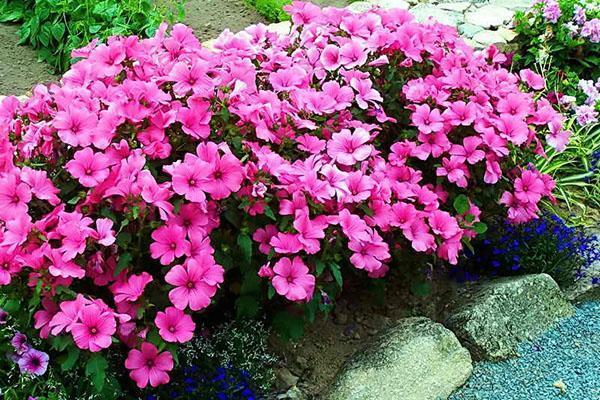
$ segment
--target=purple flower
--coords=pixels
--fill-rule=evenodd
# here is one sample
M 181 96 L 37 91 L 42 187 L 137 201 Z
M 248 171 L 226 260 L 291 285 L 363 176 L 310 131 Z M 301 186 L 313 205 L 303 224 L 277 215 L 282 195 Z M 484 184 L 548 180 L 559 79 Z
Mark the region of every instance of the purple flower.
M 35 349 L 30 349 L 26 352 L 19 358 L 18 363 L 21 373 L 27 373 L 40 376 L 46 372 L 48 365 L 49 361 L 49 357 L 46 353 L 39 351 Z
M 583 105 L 576 108 L 575 113 L 576 111 L 577 121 L 579 125 L 584 126 L 588 124 L 597 122 L 597 118 L 598 114 L 597 113 L 592 106 L 587 105 Z
M 579 5 L 575 5 L 574 9 L 573 22 L 578 25 L 583 25 L 586 21 L 587 18 L 585 9 Z
M 0 310 L 0 325 L 2 325 L 6 324 L 8 316 L 8 313 L 5 311 L 1 309 Z
M 591 42 L 596 43 L 600 43 L 600 19 L 596 18 L 586 22 L 583 26 L 581 32 L 581 36 L 584 37 L 589 38 Z
M 553 0 L 548 0 L 545 4 L 543 8 L 543 13 L 544 17 L 548 22 L 552 23 L 556 23 L 561 15 L 561 10 L 557 1 Z
M 11 340 L 11 344 L 14 348 L 17 354 L 21 354 L 24 353 L 30 349 L 30 347 L 27 343 L 27 337 L 24 333 L 17 332 Z

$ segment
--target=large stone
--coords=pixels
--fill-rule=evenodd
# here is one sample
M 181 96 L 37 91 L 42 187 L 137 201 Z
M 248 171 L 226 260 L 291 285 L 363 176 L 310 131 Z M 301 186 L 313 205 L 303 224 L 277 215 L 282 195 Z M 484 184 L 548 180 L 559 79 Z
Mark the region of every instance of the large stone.
M 569 300 L 577 303 L 578 302 L 590 300 L 600 300 L 600 285 L 592 283 L 592 278 L 600 278 L 600 261 L 597 261 L 586 269 L 585 276 L 575 282 L 564 289 L 565 294 Z M 600 250 L 600 232 L 593 230 L 589 234 L 596 236 L 595 246 Z
M 346 7 L 349 10 L 355 13 L 360 13 L 365 12 L 371 9 L 373 6 L 372 4 L 366 1 L 358 1 L 352 3 Z
M 343 367 L 324 399 L 331 400 L 428 400 L 445 399 L 468 379 L 472 371 L 471 357 L 468 351 L 462 347 L 453 333 L 440 324 L 423 317 L 403 318 L 379 335 L 363 350 L 356 353 Z
M 475 359 L 500 360 L 517 355 L 517 346 L 520 342 L 533 339 L 546 330 L 560 318 L 568 316 L 574 312 L 574 308 L 567 300 L 554 280 L 546 274 L 502 278 L 474 285 L 459 292 L 449 306 L 444 324 L 454 331 L 464 346 L 468 347 Z
M 446 10 L 433 6 L 426 4 L 419 4 L 410 10 L 410 11 L 418 22 L 426 22 L 432 19 L 444 24 L 457 27 L 456 26 L 463 22 L 463 15 L 460 13 Z
M 473 41 L 477 42 L 484 46 L 488 46 L 492 44 L 502 44 L 508 42 L 505 38 L 501 33 L 497 31 L 484 30 L 477 33 L 472 37 Z
M 494 5 L 516 11 L 519 10 L 525 10 L 532 6 L 533 2 L 530 0 L 490 0 L 489 4 Z
M 377 6 L 386 9 L 395 9 L 393 8 L 408 9 L 410 4 L 403 0 L 367 0 L 367 1 L 375 6 Z
M 437 7 L 445 10 L 458 12 L 462 13 L 464 12 L 472 6 L 472 3 L 468 1 L 466 2 L 462 1 L 460 2 L 444 3 L 440 3 Z
M 475 34 L 484 30 L 482 27 L 476 25 L 470 24 L 463 24 L 457 27 L 460 34 L 468 38 L 472 38 Z
M 480 26 L 484 28 L 498 27 L 506 24 L 510 22 L 515 12 L 503 7 L 489 4 L 469 12 L 465 14 L 465 21 L 471 24 Z

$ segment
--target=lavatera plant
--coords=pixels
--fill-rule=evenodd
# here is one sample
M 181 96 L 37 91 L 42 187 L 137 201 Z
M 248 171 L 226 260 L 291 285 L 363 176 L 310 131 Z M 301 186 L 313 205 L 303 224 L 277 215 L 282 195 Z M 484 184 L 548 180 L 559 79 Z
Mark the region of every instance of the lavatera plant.
M 189 340 L 201 321 L 202 312 L 221 296 L 239 296 L 238 305 L 248 312 L 260 308 L 268 298 L 300 303 L 313 315 L 350 267 L 363 271 L 366 277 L 381 278 L 405 255 L 420 253 L 454 264 L 465 244 L 486 229 L 485 220 L 503 214 L 515 223 L 536 218 L 539 201 L 552 197 L 553 180 L 529 165 L 548 142 L 561 146 L 570 136 L 562 128 L 562 117 L 535 91 L 545 86 L 540 76 L 526 69 L 515 75 L 504 68 L 507 58 L 493 47 L 477 53 L 450 27 L 435 23 L 418 24 L 406 10 L 373 10 L 362 14 L 295 1 L 289 8 L 294 28 L 289 35 L 278 35 L 257 24 L 236 35 L 226 31 L 217 39 L 215 52 L 202 48 L 190 29 L 176 24 L 169 33 L 164 25 L 153 38 L 113 37 L 105 44 L 91 45 L 73 54 L 83 58 L 64 75 L 60 84 L 36 87 L 26 103 L 10 97 L 0 105 L 0 185 L 1 255 L 0 283 L 4 297 L 36 296 L 31 305 L 13 311 L 18 314 L 33 313 L 33 323 L 41 338 L 62 341 L 61 351 L 80 351 L 80 357 L 103 366 L 98 357 L 125 352 L 122 363 L 139 388 L 167 383 L 176 362 L 177 344 Z M 219 293 L 219 287 L 240 280 L 241 284 Z

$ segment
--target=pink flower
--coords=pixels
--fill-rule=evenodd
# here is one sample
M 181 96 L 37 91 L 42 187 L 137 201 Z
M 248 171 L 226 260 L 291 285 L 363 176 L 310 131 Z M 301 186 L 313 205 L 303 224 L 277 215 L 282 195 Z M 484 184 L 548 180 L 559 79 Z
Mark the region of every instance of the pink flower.
M 98 119 L 96 114 L 87 110 L 84 107 L 70 106 L 64 111 L 59 111 L 54 118 L 53 125 L 57 130 L 58 135 L 63 142 L 72 146 L 88 146 L 90 143 L 90 136 L 93 129 L 98 125 Z
M 173 189 L 177 194 L 184 195 L 187 200 L 199 203 L 204 203 L 206 199 L 205 193 L 201 187 L 201 182 L 206 179 L 209 173 L 209 165 L 203 161 L 194 156 L 186 158 L 185 161 L 174 166 L 171 173 L 172 177 L 172 183 Z
M 214 157 L 206 169 L 207 176 L 199 182 L 199 188 L 210 194 L 213 199 L 218 200 L 228 197 L 231 193 L 239 190 L 244 177 L 242 166 L 239 160 L 233 154 L 227 153 L 220 157 Z
M 464 163 L 464 158 L 458 156 L 453 156 L 449 159 L 447 158 L 443 158 L 442 163 L 442 167 L 438 167 L 436 171 L 436 176 L 446 176 L 449 182 L 455 183 L 459 187 L 463 188 L 467 187 L 468 183 L 467 179 L 470 175 L 468 170 Z
M 417 106 L 414 112 L 412 113 L 411 118 L 412 123 L 419 129 L 419 131 L 425 134 L 436 133 L 442 131 L 444 127 L 444 119 L 441 115 L 440 111 L 436 108 L 432 110 L 427 104 L 422 104 L 424 105 Z
M 507 114 L 502 114 L 498 119 L 494 121 L 497 128 L 500 133 L 500 136 L 510 141 L 514 144 L 518 146 L 522 145 L 527 139 L 529 135 L 529 129 L 524 121 L 522 117 L 515 116 Z
M 444 111 L 442 115 L 448 123 L 454 126 L 458 126 L 460 125 L 467 126 L 471 125 L 474 121 L 477 115 L 477 106 L 472 102 L 466 103 L 463 101 L 458 101 L 456 102 L 450 103 L 450 107 Z
M 272 284 L 278 294 L 285 297 L 289 300 L 294 301 L 307 301 L 312 298 L 315 286 L 315 277 L 309 273 L 309 270 L 300 257 L 294 257 L 292 261 L 286 257 L 279 260 L 275 265 L 273 269 L 275 275 L 272 279 Z
M 540 201 L 546 190 L 544 182 L 540 177 L 539 174 L 528 170 L 524 170 L 519 178 L 516 179 L 514 183 L 515 193 L 515 197 L 520 201 L 524 203 L 531 203 L 535 204 Z
M 456 219 L 447 212 L 439 210 L 434 210 L 436 211 L 431 212 L 428 218 L 429 224 L 435 234 L 440 236 L 445 239 L 449 239 L 453 237 L 461 231 Z
M 224 271 L 222 267 L 216 264 L 206 256 L 198 261 L 194 259 L 190 259 L 183 265 L 176 265 L 166 274 L 165 279 L 166 282 L 176 287 L 169 292 L 169 298 L 175 307 L 182 310 L 189 306 L 191 310 L 196 311 L 207 307 L 210 303 L 220 283 L 222 283 Z
M 390 258 L 389 248 L 388 246 L 377 232 L 373 231 L 368 241 L 352 241 L 348 243 L 348 248 L 355 253 L 350 258 L 351 263 L 358 269 L 363 269 L 369 272 L 374 272 L 379 270 L 383 265 L 382 261 L 384 261 Z
M 0 179 L 0 217 L 7 220 L 26 213 L 28 209 L 27 203 L 32 199 L 32 193 L 30 187 L 25 183 L 19 182 L 15 175 L 8 175 L 6 178 Z
M 101 218 L 96 220 L 96 231 L 92 235 L 101 245 L 105 246 L 109 246 L 113 244 L 116 239 L 114 235 L 113 225 L 113 221 L 107 218 Z
M 172 370 L 174 365 L 171 353 L 167 351 L 160 353 L 154 345 L 145 341 L 141 346 L 141 351 L 136 349 L 131 349 L 125 362 L 125 367 L 131 371 L 129 375 L 136 383 L 139 388 L 144 388 L 149 384 L 153 387 L 168 383 L 170 379 L 168 372 Z
M 529 69 L 524 69 L 520 71 L 519 75 L 522 81 L 523 81 L 530 87 L 535 90 L 542 90 L 545 86 L 545 82 L 543 78 L 539 75 Z
M 259 243 L 259 251 L 265 254 L 269 254 L 272 248 L 269 243 L 272 237 L 278 233 L 277 227 L 271 224 L 261 228 L 257 229 L 254 233 L 252 237 L 254 241 Z
M 340 47 L 333 45 L 327 45 L 323 50 L 320 57 L 320 61 L 325 69 L 331 71 L 335 70 L 341 66 L 340 53 Z
M 114 295 L 114 300 L 118 303 L 127 301 L 128 302 L 136 302 L 142 295 L 146 286 L 153 281 L 153 277 L 146 272 L 143 272 L 139 275 L 132 275 L 125 281 L 115 283 L 111 288 Z
M 80 321 L 72 325 L 71 333 L 77 346 L 82 349 L 87 349 L 94 353 L 111 346 L 112 336 L 116 331 L 116 322 L 112 313 L 107 311 L 103 311 L 97 304 L 91 304 L 86 306 L 81 310 Z
M 468 136 L 463 139 L 463 145 L 452 145 L 450 151 L 450 155 L 462 157 L 467 160 L 468 163 L 473 165 L 477 163 L 485 158 L 485 151 L 477 149 L 482 143 L 482 139 L 477 136 Z
M 175 225 L 164 225 L 154 230 L 151 236 L 154 242 L 150 244 L 150 250 L 152 258 L 159 259 L 162 265 L 168 265 L 176 258 L 181 257 L 190 253 L 190 242 L 185 239 L 186 234 L 182 227 Z
M 91 148 L 85 148 L 85 149 L 77 151 L 74 155 L 73 159 L 66 164 L 66 168 L 73 177 L 79 180 L 80 184 L 86 187 L 95 187 L 105 180 L 109 174 L 110 160 L 102 153 L 94 153 Z
M 334 133 L 327 145 L 327 154 L 342 165 L 353 165 L 368 158 L 372 151 L 372 146 L 368 143 L 370 139 L 369 133 L 365 129 L 356 128 L 353 133 L 346 129 L 339 132 Z
M 164 312 L 158 312 L 155 319 L 155 324 L 159 329 L 160 336 L 167 342 L 175 342 L 184 343 L 191 340 L 196 326 L 191 317 L 175 307 L 167 307 Z

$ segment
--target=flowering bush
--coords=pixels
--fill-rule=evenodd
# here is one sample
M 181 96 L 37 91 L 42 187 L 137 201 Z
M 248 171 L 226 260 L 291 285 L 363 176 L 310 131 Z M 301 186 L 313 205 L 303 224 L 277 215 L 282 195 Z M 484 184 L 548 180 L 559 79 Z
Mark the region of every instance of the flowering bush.
M 588 272 L 594 263 L 600 262 L 600 252 L 597 245 L 599 239 L 596 235 L 588 234 L 583 228 L 575 228 L 567 226 L 562 219 L 554 215 L 546 215 L 543 217 L 518 226 L 505 223 L 499 224 L 491 229 L 484 240 L 478 241 L 475 245 L 475 254 L 469 254 L 468 258 L 472 264 L 465 277 L 476 278 L 480 273 L 487 274 L 509 275 L 517 274 L 546 273 L 550 275 L 560 284 L 565 286 L 577 280 L 586 279 L 595 284 L 600 283 L 600 276 L 593 276 Z M 472 267 L 481 269 L 482 265 L 485 270 L 477 270 Z
M 342 284 L 342 272 L 350 265 L 371 277 L 384 277 L 392 260 L 414 252 L 434 256 L 455 265 L 464 244 L 486 229 L 484 221 L 500 213 L 516 223 L 535 218 L 540 200 L 552 197 L 553 179 L 526 166 L 548 142 L 560 148 L 569 140 L 560 116 L 536 91 L 545 87 L 542 78 L 528 69 L 514 75 L 503 67 L 507 58 L 494 48 L 475 53 L 450 27 L 438 24 L 420 25 L 405 10 L 375 10 L 362 14 L 296 2 L 289 9 L 294 26 L 292 34 L 280 36 L 257 24 L 234 36 L 226 30 L 215 43 L 216 53 L 201 47 L 189 28 L 177 24 L 168 35 L 164 25 L 151 40 L 134 37 L 110 38 L 106 44 L 91 45 L 73 54 L 83 58 L 64 75 L 60 85 L 38 86 L 24 104 L 10 97 L 0 105 L 1 169 L 0 187 L 1 255 L 0 283 L 7 297 L 20 298 L 33 295 L 34 324 L 41 337 L 56 340 L 91 362 L 97 377 L 108 367 L 101 356 L 109 349 L 127 349 L 124 365 L 139 388 L 168 383 L 178 343 L 189 340 L 201 322 L 196 314 L 214 302 L 220 285 L 242 281 L 229 287 L 241 313 L 257 311 L 265 298 L 277 296 L 306 306 L 311 316 L 332 285 Z

